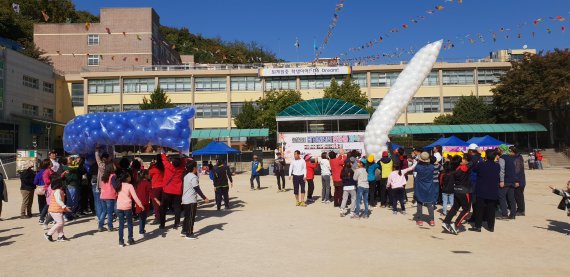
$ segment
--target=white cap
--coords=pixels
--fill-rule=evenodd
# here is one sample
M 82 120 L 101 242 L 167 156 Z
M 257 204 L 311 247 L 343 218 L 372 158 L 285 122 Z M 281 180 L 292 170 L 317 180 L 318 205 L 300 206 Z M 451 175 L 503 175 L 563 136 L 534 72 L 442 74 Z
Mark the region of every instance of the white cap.
M 474 150 L 478 151 L 478 145 L 473 143 L 468 146 L 468 150 Z

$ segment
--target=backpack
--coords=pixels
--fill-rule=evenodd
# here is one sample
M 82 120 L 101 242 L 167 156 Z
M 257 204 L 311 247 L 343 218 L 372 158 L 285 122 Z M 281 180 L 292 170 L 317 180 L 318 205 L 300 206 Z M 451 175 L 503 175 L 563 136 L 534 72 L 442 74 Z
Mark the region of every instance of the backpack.
M 382 178 L 382 173 L 380 168 L 376 168 L 374 173 L 375 175 L 375 179 L 376 181 L 380 181 Z

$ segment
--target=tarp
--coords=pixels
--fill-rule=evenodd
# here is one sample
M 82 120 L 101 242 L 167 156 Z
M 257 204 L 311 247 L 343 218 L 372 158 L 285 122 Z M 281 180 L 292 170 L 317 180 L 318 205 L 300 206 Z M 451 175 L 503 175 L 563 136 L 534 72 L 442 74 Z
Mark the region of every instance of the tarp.
M 479 147 L 484 146 L 498 146 L 502 144 L 506 144 L 505 142 L 498 140 L 493 137 L 489 135 L 485 135 L 487 136 L 479 137 L 474 137 L 467 141 L 467 143 L 471 144 L 473 143 L 478 145 Z
M 441 138 L 437 140 L 431 144 L 423 148 L 427 150 L 434 148 L 437 144 L 443 147 L 447 146 L 462 147 L 468 147 L 469 143 L 466 142 L 460 139 L 455 136 L 451 136 L 446 138 Z
M 201 155 L 220 155 L 235 154 L 240 153 L 240 151 L 236 149 L 230 147 L 226 144 L 222 142 L 218 142 L 214 141 L 209 144 L 203 148 L 200 149 L 192 152 L 193 157 L 194 156 Z

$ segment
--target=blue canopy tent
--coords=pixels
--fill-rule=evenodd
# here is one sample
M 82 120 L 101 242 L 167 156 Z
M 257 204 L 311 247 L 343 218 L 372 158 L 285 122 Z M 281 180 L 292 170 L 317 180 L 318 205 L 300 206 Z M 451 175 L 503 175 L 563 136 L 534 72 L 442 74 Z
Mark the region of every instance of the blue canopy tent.
M 446 138 L 441 138 L 432 143 L 424 148 L 425 150 L 429 150 L 433 148 L 437 145 L 439 145 L 443 147 L 446 146 L 466 147 L 470 144 L 455 136 L 451 136 Z
M 502 144 L 506 144 L 505 142 L 498 140 L 493 137 L 489 135 L 485 135 L 487 136 L 479 137 L 474 137 L 467 141 L 467 143 L 471 144 L 473 143 L 478 145 L 479 147 L 484 146 L 494 146 L 496 147 Z
M 222 142 L 219 142 L 213 141 L 206 146 L 198 150 L 192 152 L 193 157 L 194 156 L 199 155 L 223 155 L 236 154 L 240 153 L 240 151 L 236 149 L 230 147 L 226 144 Z

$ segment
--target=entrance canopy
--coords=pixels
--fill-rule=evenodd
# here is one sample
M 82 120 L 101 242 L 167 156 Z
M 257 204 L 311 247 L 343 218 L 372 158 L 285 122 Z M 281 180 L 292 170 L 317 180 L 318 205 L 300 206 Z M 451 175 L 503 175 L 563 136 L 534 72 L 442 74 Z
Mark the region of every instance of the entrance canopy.
M 318 99 L 314 99 L 301 102 L 288 107 L 277 115 L 276 120 L 279 122 L 284 121 L 322 120 L 355 119 L 370 119 L 370 114 L 366 110 L 353 104 L 338 99 L 326 98 L 320 98 Z

